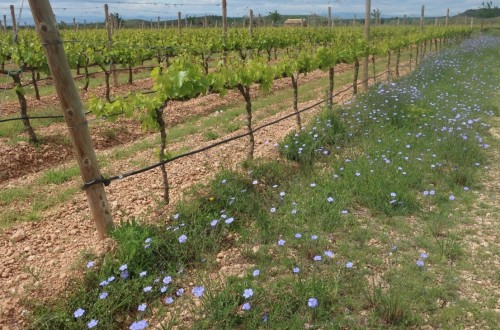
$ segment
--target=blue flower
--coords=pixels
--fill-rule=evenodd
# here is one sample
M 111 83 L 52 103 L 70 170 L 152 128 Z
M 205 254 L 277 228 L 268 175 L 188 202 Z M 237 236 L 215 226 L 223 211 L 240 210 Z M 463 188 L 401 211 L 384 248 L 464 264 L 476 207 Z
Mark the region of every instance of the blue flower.
M 270 210 L 271 213 L 275 213 L 276 212 L 276 208 L 274 207 L 273 206 Z
M 127 264 L 122 264 L 124 265 L 121 265 L 119 269 L 120 271 L 124 271 L 127 270 L 128 266 Z
M 182 288 L 181 288 L 176 291 L 176 295 L 180 297 L 181 296 L 183 295 L 185 290 Z
M 141 277 L 143 277 L 147 275 L 147 271 L 142 271 L 144 272 L 140 272 L 139 275 Z
M 187 241 L 187 236 L 183 234 L 184 235 L 181 235 L 178 239 L 179 243 L 183 244 L 184 243 Z
M 145 303 L 143 303 L 139 305 L 137 309 L 138 311 L 143 312 L 146 310 L 147 304 Z
M 89 269 L 93 267 L 94 267 L 95 264 L 94 261 L 89 261 L 86 266 L 87 269 Z
M 77 308 L 79 309 L 75 310 L 73 314 L 75 318 L 78 318 L 84 315 L 85 314 L 85 310 L 81 308 Z
M 204 291 L 205 290 L 203 286 L 197 286 L 193 287 L 192 291 L 193 295 L 197 298 L 199 298 L 203 295 Z
M 284 246 L 286 242 L 285 240 L 281 239 L 280 239 L 277 244 L 280 246 Z
M 234 220 L 234 219 L 235 218 L 231 217 L 225 220 L 226 225 L 227 224 L 231 224 Z
M 313 260 L 316 261 L 321 261 L 322 259 L 323 258 L 319 255 L 315 255 L 317 256 L 314 256 Z
M 327 197 L 327 202 L 330 203 L 334 202 L 335 199 L 332 197 Z
M 164 286 L 160 288 L 160 292 L 163 293 L 165 293 L 167 291 L 168 287 L 166 286 Z
M 144 287 L 143 290 L 145 292 L 149 292 L 153 289 L 152 288 L 151 286 L 146 286 L 148 287 Z
M 294 267 L 292 270 L 292 272 L 296 274 L 300 272 L 300 271 L 299 267 Z
M 135 322 L 130 325 L 129 329 L 132 330 L 142 330 L 147 328 L 148 324 L 146 320 L 141 320 L 136 322 Z
M 316 235 L 311 235 L 310 239 L 311 237 L 311 240 L 317 240 L 318 238 L 318 236 Z
M 219 220 L 215 219 L 211 221 L 210 225 L 213 227 L 214 227 L 218 224 Z
M 108 295 L 108 292 L 103 292 L 99 295 L 99 299 L 101 300 L 105 299 Z
M 455 200 L 455 196 L 454 195 L 450 195 L 449 198 L 450 201 L 454 201 Z
M 162 282 L 167 285 L 171 283 L 172 282 L 172 278 L 171 276 L 167 276 L 163 278 Z
M 420 267 L 424 267 L 425 266 L 425 262 L 424 261 L 419 259 L 419 260 L 416 261 L 416 265 Z
M 251 309 L 251 304 L 249 302 L 245 302 L 242 306 L 242 310 L 247 311 Z
M 328 250 L 324 252 L 324 255 L 330 258 L 333 258 L 335 254 L 330 250 Z
M 260 275 L 260 270 L 258 269 L 256 269 L 254 270 L 252 275 L 254 276 L 252 277 L 256 277 Z
M 167 305 L 169 305 L 173 303 L 174 301 L 174 299 L 173 298 L 169 296 L 170 297 L 166 297 L 165 300 L 164 300 Z
M 316 308 L 318 306 L 318 302 L 316 298 L 313 297 L 308 299 L 308 307 L 312 308 Z
M 89 329 L 93 328 L 98 325 L 98 320 L 94 319 L 91 319 L 87 324 L 87 328 Z
M 420 256 L 423 260 L 424 259 L 428 258 L 428 254 L 426 253 L 421 253 Z
M 300 239 L 302 236 L 302 234 L 298 233 L 297 232 L 294 236 L 295 238 Z
M 346 268 L 350 269 L 351 268 L 353 267 L 353 262 L 347 262 L 346 264 Z
M 248 299 L 253 296 L 253 289 L 249 288 L 250 289 L 245 289 L 243 295 L 244 298 Z
M 120 277 L 124 279 L 127 279 L 129 276 L 129 274 L 127 270 L 122 271 L 120 273 Z

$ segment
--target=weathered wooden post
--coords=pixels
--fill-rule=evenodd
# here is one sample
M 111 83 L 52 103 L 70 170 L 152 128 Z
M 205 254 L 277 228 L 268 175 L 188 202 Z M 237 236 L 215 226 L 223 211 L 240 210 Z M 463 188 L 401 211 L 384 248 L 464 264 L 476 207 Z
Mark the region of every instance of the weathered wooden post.
M 48 0 L 29 0 L 30 6 L 35 24 L 35 28 L 42 43 L 54 84 L 73 145 L 78 165 L 84 182 L 91 182 L 102 178 L 90 135 L 86 118 L 83 111 L 83 105 L 80 99 L 76 86 L 72 77 L 69 65 L 66 57 L 62 40 L 58 30 L 52 9 Z M 109 206 L 103 184 L 99 183 L 90 186 L 85 190 L 90 208 L 100 237 L 104 238 L 113 227 L 113 223 Z
M 249 16 L 250 20 L 249 25 L 249 33 L 250 37 L 253 37 L 253 10 L 250 9 L 249 12 Z
M 370 30 L 371 0 L 366 0 L 365 3 L 365 40 L 368 45 L 370 38 Z M 368 52 L 365 56 L 363 63 L 362 80 L 363 78 L 363 87 L 365 91 L 368 89 L 368 73 L 369 57 Z
M 105 17 L 106 27 L 107 31 L 108 43 L 108 49 L 110 52 L 113 46 L 112 33 L 112 25 L 111 18 L 109 14 L 109 9 L 107 4 L 104 5 Z M 119 85 L 118 77 L 118 73 L 115 69 L 115 64 L 111 63 L 110 71 L 111 70 L 113 74 L 113 83 L 115 87 Z
M 178 34 L 180 35 L 182 31 L 182 25 L 181 12 L 178 12 Z

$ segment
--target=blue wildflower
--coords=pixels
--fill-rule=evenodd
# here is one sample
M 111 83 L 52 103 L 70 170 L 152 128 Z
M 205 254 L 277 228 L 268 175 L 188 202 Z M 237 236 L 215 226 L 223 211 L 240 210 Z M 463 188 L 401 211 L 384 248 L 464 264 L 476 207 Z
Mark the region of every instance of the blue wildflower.
M 243 295 L 244 298 L 248 299 L 253 296 L 254 292 L 253 294 L 253 289 L 249 288 L 250 289 L 245 289 Z
M 318 306 L 318 302 L 316 298 L 313 297 L 308 299 L 308 307 L 312 308 L 316 308 Z
M 196 286 L 194 287 L 193 287 L 192 291 L 193 295 L 197 298 L 199 298 L 203 295 L 205 288 L 202 286 Z
M 78 318 L 84 315 L 85 314 L 85 310 L 81 308 L 77 308 L 79 309 L 75 310 L 73 314 L 75 318 Z
M 181 235 L 178 239 L 179 243 L 183 244 L 184 243 L 187 241 L 187 236 L 183 234 L 184 235 Z
M 142 330 L 147 328 L 148 324 L 146 320 L 141 320 L 136 322 L 135 322 L 130 325 L 129 329 L 132 330 Z
M 94 319 L 91 319 L 87 324 L 87 328 L 89 329 L 93 328 L 98 325 L 98 320 Z

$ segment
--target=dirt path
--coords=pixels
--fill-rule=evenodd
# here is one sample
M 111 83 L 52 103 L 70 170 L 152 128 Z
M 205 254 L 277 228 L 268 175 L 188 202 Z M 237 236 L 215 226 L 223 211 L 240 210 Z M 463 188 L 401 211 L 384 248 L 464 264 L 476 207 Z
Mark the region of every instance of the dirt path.
M 490 156 L 488 170 L 482 181 L 483 189 L 477 192 L 477 199 L 472 212 L 469 211 L 467 215 L 470 219 L 466 225 L 460 228 L 464 243 L 464 250 L 470 254 L 467 270 L 462 271 L 461 280 L 466 285 L 462 285 L 460 292 L 461 298 L 468 301 L 474 305 L 474 310 L 467 313 L 467 322 L 477 325 L 476 329 L 486 328 L 482 324 L 483 317 L 492 317 L 500 323 L 500 198 L 500 150 L 500 118 L 496 117 L 490 133 L 495 140 L 488 152 Z

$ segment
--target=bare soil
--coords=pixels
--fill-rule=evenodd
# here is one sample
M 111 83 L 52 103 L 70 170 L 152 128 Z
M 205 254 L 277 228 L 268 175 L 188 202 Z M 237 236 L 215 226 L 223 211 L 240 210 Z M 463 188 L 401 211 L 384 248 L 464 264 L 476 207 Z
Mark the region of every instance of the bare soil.
M 0 183 L 14 179 L 30 173 L 35 173 L 63 163 L 72 158 L 72 147 L 66 133 L 67 129 L 64 123 L 55 123 L 35 130 L 43 143 L 39 146 L 31 145 L 23 141 L 13 144 L 6 139 L 0 139 Z M 141 129 L 140 123 L 132 119 L 120 118 L 115 122 L 104 122 L 89 115 L 89 125 L 95 149 L 99 151 L 134 141 L 151 134 Z M 206 95 L 186 101 L 171 101 L 165 111 L 165 120 L 168 127 L 172 127 L 189 119 L 196 116 L 205 116 L 219 108 L 235 102 L 241 102 L 241 96 L 235 91 L 231 91 L 222 98 L 217 94 Z M 143 91 L 152 89 L 152 79 L 138 80 L 132 85 L 123 85 L 111 88 L 113 95 L 122 95 L 132 91 Z M 43 96 L 39 102 L 33 97 L 27 97 L 28 103 L 28 109 L 36 109 L 40 107 L 58 107 L 58 99 L 56 95 Z M 89 95 L 104 98 L 105 88 L 100 87 L 88 92 L 81 92 L 82 100 L 88 100 Z M 17 102 L 10 101 L 1 104 L 5 114 L 14 113 L 20 108 Z M 273 86 L 273 92 L 291 87 L 290 79 L 284 78 L 276 81 Z M 301 78 L 301 84 L 318 79 L 325 76 L 324 72 L 318 70 Z M 338 74 L 350 69 L 351 65 L 341 65 L 336 68 Z M 256 85 L 252 90 L 252 97 L 257 97 L 261 94 Z

